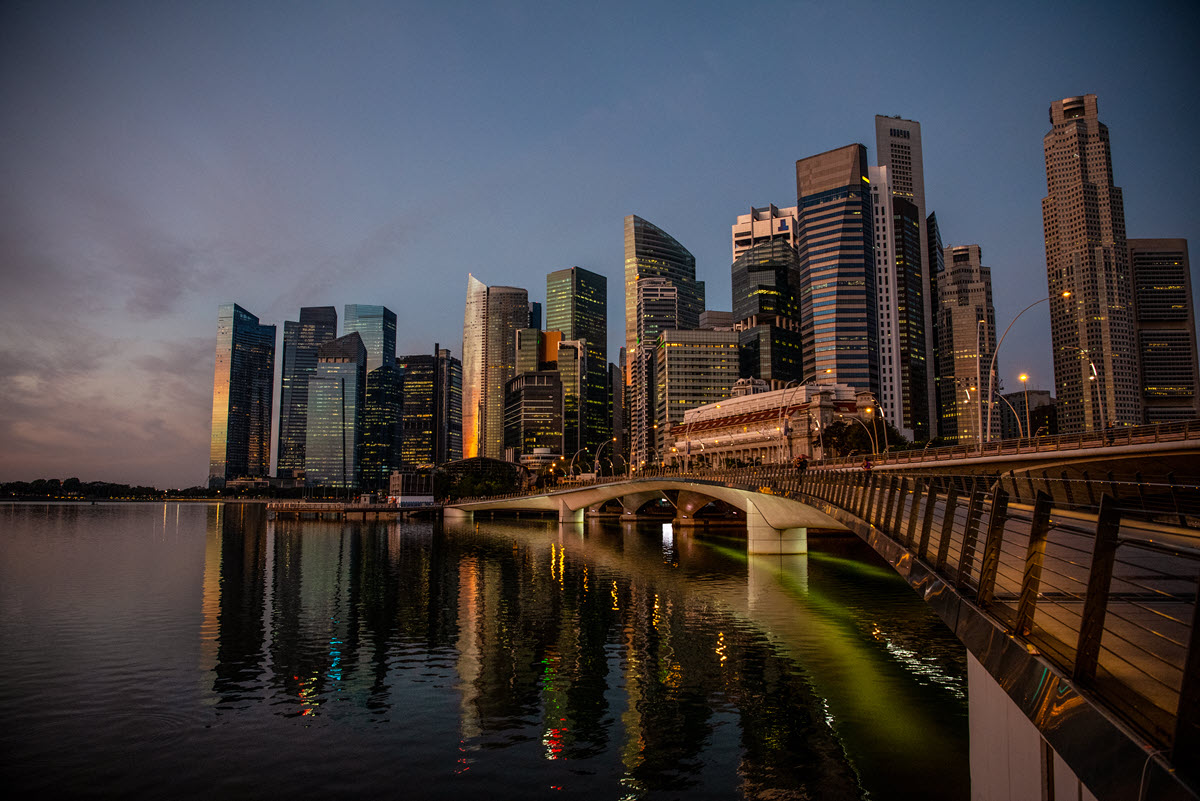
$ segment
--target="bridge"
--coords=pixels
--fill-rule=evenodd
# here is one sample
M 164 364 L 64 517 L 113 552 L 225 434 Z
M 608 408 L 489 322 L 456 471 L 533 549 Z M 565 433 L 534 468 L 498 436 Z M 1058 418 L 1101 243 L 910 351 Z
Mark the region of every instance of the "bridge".
M 1040 757 L 1051 784 L 1075 778 L 1098 799 L 1196 799 L 1200 780 L 1200 645 L 1197 592 L 1200 581 L 1200 487 L 1160 468 L 1196 465 L 1200 431 L 1184 429 L 1184 435 L 1158 443 L 1077 439 L 1077 446 L 1018 453 L 1011 444 L 996 443 L 995 452 L 888 457 L 872 471 L 857 470 L 855 461 L 830 462 L 804 472 L 778 465 L 734 470 L 672 471 L 631 479 L 617 479 L 536 494 L 458 503 L 445 508 L 446 517 L 469 518 L 477 513 L 551 513 L 567 524 L 618 505 L 621 517 L 632 521 L 664 507 L 681 534 L 732 523 L 745 527 L 750 553 L 800 553 L 806 551 L 808 529 L 852 531 L 867 542 L 918 592 L 968 649 L 972 706 L 984 705 L 990 717 L 1007 721 L 1000 734 L 972 727 L 973 761 L 977 736 L 1003 765 Z M 1156 481 L 1129 474 L 1130 459 L 1137 465 L 1161 464 Z M 947 471 L 950 462 L 973 470 Z

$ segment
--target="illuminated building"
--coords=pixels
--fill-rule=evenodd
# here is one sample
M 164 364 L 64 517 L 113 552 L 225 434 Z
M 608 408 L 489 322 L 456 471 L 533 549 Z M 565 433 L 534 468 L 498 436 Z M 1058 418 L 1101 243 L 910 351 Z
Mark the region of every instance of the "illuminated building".
M 210 488 L 223 488 L 228 480 L 247 477 L 264 477 L 269 474 L 276 326 L 259 324 L 259 319 L 233 302 L 219 305 L 213 390 L 213 402 L 210 453 L 209 482 Z
M 564 340 L 582 342 L 586 352 L 586 372 L 583 378 L 581 400 L 580 447 L 587 447 L 589 452 L 594 454 L 599 445 L 611 437 L 611 418 L 608 401 L 607 378 L 607 277 L 579 267 L 572 267 L 547 274 L 546 330 L 561 332 Z
M 782 386 L 785 382 L 803 379 L 800 307 L 800 265 L 796 249 L 784 238 L 765 239 L 741 252 L 731 266 L 733 302 L 732 316 L 739 326 L 740 377 L 757 378 Z
M 316 371 L 318 346 L 337 337 L 337 315 L 335 307 L 304 307 L 300 309 L 299 321 L 284 322 L 279 430 L 277 444 L 277 475 L 290 478 L 303 471 L 305 459 L 305 444 L 307 429 L 308 379 Z
M 531 310 L 527 290 L 513 287 L 489 287 L 469 275 L 463 334 L 463 454 L 466 459 L 481 456 L 497 459 L 502 458 L 504 447 L 505 384 L 516 374 L 516 331 L 530 327 Z
M 988 368 L 995 350 L 996 337 L 990 268 L 981 265 L 981 248 L 977 245 L 947 247 L 944 252 L 945 269 L 938 281 L 939 384 L 941 415 L 941 437 L 960 444 L 976 444 L 981 441 L 980 432 L 988 419 L 984 399 L 989 380 Z M 991 438 L 1001 435 L 999 413 L 992 415 Z
M 796 161 L 801 273 L 801 312 L 805 375 L 828 374 L 831 380 L 878 394 L 879 386 L 873 211 L 865 146 L 858 143 Z
M 1049 115 L 1052 128 L 1043 139 L 1048 192 L 1042 202 L 1056 396 L 1059 406 L 1059 423 L 1063 433 L 1073 433 L 1142 422 L 1142 408 L 1122 191 L 1114 185 L 1108 128 L 1097 119 L 1097 97 L 1091 94 L 1052 102 Z
M 1200 384 L 1190 266 L 1186 239 L 1127 239 L 1136 315 L 1135 321 L 1145 422 L 1151 423 L 1200 418 Z
M 319 346 L 317 371 L 310 378 L 305 472 L 306 485 L 350 489 L 358 485 L 362 447 L 362 412 L 365 403 L 367 351 L 358 332 L 353 332 Z

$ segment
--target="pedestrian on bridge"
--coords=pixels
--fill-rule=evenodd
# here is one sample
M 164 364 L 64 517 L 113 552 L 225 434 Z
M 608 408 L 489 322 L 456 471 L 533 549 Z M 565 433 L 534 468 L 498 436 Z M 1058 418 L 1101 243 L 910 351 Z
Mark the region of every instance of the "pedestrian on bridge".
M 862 470 L 866 472 L 870 472 L 873 466 L 871 462 L 868 458 L 864 458 L 862 465 Z

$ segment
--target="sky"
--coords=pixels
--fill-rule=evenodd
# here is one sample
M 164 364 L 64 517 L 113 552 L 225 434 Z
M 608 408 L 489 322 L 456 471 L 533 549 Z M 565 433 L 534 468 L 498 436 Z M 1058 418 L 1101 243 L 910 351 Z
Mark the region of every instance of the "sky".
M 864 143 L 875 164 L 874 115 L 898 115 L 922 123 L 927 211 L 936 211 L 945 245 L 978 243 L 992 272 L 998 328 L 1047 292 L 1040 203 L 1046 189 L 1042 146 L 1052 100 L 1088 93 L 1098 94 L 1100 118 L 1110 128 L 1116 184 L 1124 190 L 1127 236 L 1200 238 L 1194 188 L 1200 183 L 1194 46 L 1200 16 L 1191 3 L 757 2 L 733 3 L 323 2 L 70 2 L 11 0 L 0 5 L 0 481 L 56 477 L 181 487 L 207 483 L 217 307 L 232 300 L 279 329 L 305 305 L 363 304 L 385 304 L 399 315 L 397 353 L 432 353 L 436 342 L 460 356 L 467 273 L 488 284 L 526 287 L 532 300 L 544 300 L 546 273 L 578 264 L 609 280 L 609 359 L 615 362 L 622 335 L 623 218 L 635 213 L 669 232 L 695 255 L 711 309 L 730 309 L 730 225 L 753 206 L 795 205 L 795 160 L 851 143 Z M 1010 389 L 1028 371 L 1031 389 L 1052 387 L 1049 321 L 1044 304 L 1020 318 L 999 352 L 1000 375 Z

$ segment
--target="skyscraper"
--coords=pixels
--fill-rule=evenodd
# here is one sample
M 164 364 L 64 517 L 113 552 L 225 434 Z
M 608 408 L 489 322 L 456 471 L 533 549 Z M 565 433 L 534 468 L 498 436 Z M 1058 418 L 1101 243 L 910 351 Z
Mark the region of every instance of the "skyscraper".
M 911 198 L 897 193 L 891 185 L 892 173 L 890 167 L 872 167 L 870 171 L 874 210 L 875 249 L 878 333 L 880 346 L 880 403 L 886 420 L 912 441 L 923 441 L 929 438 L 931 407 L 929 362 L 933 351 L 926 339 L 933 330 L 925 306 L 930 294 L 926 265 L 928 257 L 922 242 L 927 235 L 924 216 Z
M 464 458 L 479 456 L 502 459 L 504 451 L 505 384 L 515 375 L 516 357 L 516 331 L 529 327 L 531 313 L 526 290 L 512 287 L 489 287 L 469 275 L 463 339 L 463 440 Z
M 400 468 L 409 469 L 436 464 L 437 390 L 438 357 L 434 355 L 416 354 L 403 357 L 397 360 L 402 400 L 400 460 Z
M 437 408 L 435 422 L 435 464 L 441 464 L 462 459 L 462 380 L 463 370 L 461 361 L 453 357 L 448 349 L 441 349 L 434 345 L 437 356 L 436 393 Z
M 394 312 L 382 305 L 347 304 L 345 308 L 344 334 L 359 333 L 366 351 L 366 384 L 360 424 L 361 448 L 359 467 L 359 485 L 373 490 L 387 487 L 391 473 L 400 466 L 400 450 L 402 438 L 401 378 L 397 371 L 395 355 L 397 318 Z
M 663 442 L 667 427 L 682 423 L 685 411 L 730 398 L 739 374 L 738 333 L 733 331 L 691 330 L 665 330 L 659 336 L 654 374 L 656 384 L 654 398 L 656 405 L 655 420 L 657 427 L 649 431 L 650 446 L 642 452 L 637 464 L 645 458 L 647 466 L 669 460 L 671 455 L 664 452 Z M 773 243 L 765 243 L 763 247 L 771 248 Z M 779 243 L 780 247 L 791 248 L 785 243 Z
M 607 377 L 607 278 L 578 266 L 552 272 L 547 277 L 546 326 L 548 331 L 559 330 L 566 341 L 583 341 L 586 351 L 586 371 L 582 392 L 582 446 L 594 455 L 600 444 L 611 437 L 611 417 L 608 406 Z
M 1141 382 L 1145 423 L 1200 418 L 1200 381 L 1187 239 L 1127 239 L 1136 315 L 1136 330 L 1142 377 Z
M 664 230 L 635 215 L 628 215 L 624 221 L 624 258 L 625 336 L 627 354 L 631 360 L 638 345 L 638 322 L 636 312 L 639 280 L 655 277 L 664 278 L 678 288 L 679 296 L 678 320 L 675 329 L 694 329 L 698 327 L 700 313 L 705 309 L 705 295 L 704 282 L 696 281 L 695 257 Z
M 854 144 L 796 161 L 801 271 L 801 313 L 805 376 L 830 371 L 828 380 L 879 394 L 877 318 L 873 218 L 866 149 L 862 144 Z
M 977 245 L 947 247 L 944 253 L 945 269 L 938 281 L 939 381 L 942 437 L 960 444 L 980 443 L 980 432 L 986 424 L 988 416 L 984 400 L 989 382 L 989 367 L 995 351 L 996 336 L 990 269 L 981 264 L 981 248 Z M 1000 414 L 992 414 L 991 438 L 1000 435 Z
M 1049 113 L 1052 130 L 1043 137 L 1048 193 L 1042 201 L 1056 392 L 1060 430 L 1069 433 L 1141 423 L 1142 411 L 1122 191 L 1114 185 L 1108 128 L 1098 120 L 1095 94 L 1052 102 Z
M 277 474 L 281 477 L 293 477 L 304 470 L 308 399 L 308 380 L 317 367 L 317 351 L 320 345 L 335 338 L 337 334 L 337 313 L 334 307 L 304 307 L 300 309 L 299 321 L 284 321 L 279 432 L 277 446 Z
M 944 247 L 935 212 L 930 212 L 925 222 L 927 234 L 927 252 L 930 269 L 930 293 L 932 300 L 933 312 L 928 321 L 934 347 L 929 355 L 928 368 L 934 377 L 934 392 L 933 397 L 935 413 L 930 422 L 930 439 L 944 435 L 940 428 L 943 415 L 941 385 L 940 361 L 938 351 L 940 340 L 938 311 L 940 307 L 939 284 L 945 272 Z
M 209 478 L 209 488 L 223 488 L 227 480 L 244 477 L 264 477 L 269 474 L 276 329 L 274 325 L 261 325 L 257 317 L 233 303 L 219 305 L 215 361 Z
M 681 304 L 679 287 L 666 278 L 648 277 L 637 281 L 636 336 L 639 346 L 634 350 L 629 368 L 632 379 L 629 389 L 630 464 L 636 465 L 647 459 L 647 453 L 656 446 L 654 432 L 656 408 L 655 389 L 656 350 L 660 333 L 666 330 L 677 330 Z
M 744 378 L 758 378 L 781 386 L 790 381 L 803 379 L 800 307 L 800 267 L 798 253 L 786 238 L 763 239 L 751 247 L 743 250 L 732 264 L 733 319 L 739 323 L 740 376 Z
M 511 461 L 518 461 L 521 455 L 533 453 L 534 448 L 549 448 L 551 453 L 562 456 L 565 452 L 563 440 L 564 423 L 563 416 L 564 396 L 560 375 L 557 371 L 532 371 L 518 375 L 506 383 L 505 418 L 505 456 Z
M 764 242 L 782 240 L 796 249 L 799 244 L 797 217 L 799 210 L 795 207 L 780 209 L 771 204 L 761 208 L 752 207 L 749 214 L 739 215 L 731 230 L 732 255 L 731 260 L 736 262 L 740 255 L 751 248 Z
M 316 372 L 309 379 L 309 405 L 307 425 L 305 477 L 307 486 L 333 487 L 349 490 L 359 485 L 362 450 L 362 415 L 365 402 L 367 352 L 359 332 L 353 332 L 320 345 Z
M 877 161 L 886 178 L 887 188 L 876 195 L 876 234 L 882 221 L 890 223 L 893 236 L 885 242 L 877 237 L 876 265 L 891 279 L 886 290 L 878 285 L 879 303 L 892 306 L 888 311 L 896 321 L 889 346 L 880 322 L 881 370 L 881 393 L 900 399 L 891 405 L 896 418 L 886 418 L 915 442 L 931 438 L 937 414 L 934 362 L 936 341 L 932 322 L 937 301 L 932 289 L 934 262 L 931 257 L 923 172 L 923 155 L 920 122 L 900 118 L 875 115 Z M 884 411 L 888 415 L 888 403 L 882 399 Z

